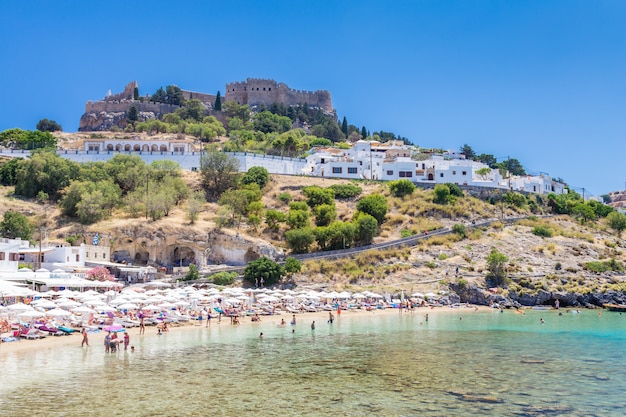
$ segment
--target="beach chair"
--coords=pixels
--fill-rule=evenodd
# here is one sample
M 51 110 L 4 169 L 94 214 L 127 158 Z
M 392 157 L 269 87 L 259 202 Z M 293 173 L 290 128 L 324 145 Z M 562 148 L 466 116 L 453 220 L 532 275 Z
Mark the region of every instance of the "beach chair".
M 34 328 L 29 328 L 25 329 L 24 329 L 20 335 L 20 337 L 27 339 L 35 339 L 46 338 L 45 334 Z

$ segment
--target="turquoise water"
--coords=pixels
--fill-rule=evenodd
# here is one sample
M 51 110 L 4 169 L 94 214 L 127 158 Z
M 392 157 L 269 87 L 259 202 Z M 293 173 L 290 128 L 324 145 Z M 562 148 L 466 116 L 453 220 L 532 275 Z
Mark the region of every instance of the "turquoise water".
M 164 336 L 139 336 L 131 329 L 131 342 L 137 351 L 104 355 L 101 335 L 92 335 L 89 350 L 71 346 L 0 355 L 0 416 L 209 416 L 213 415 L 294 416 L 541 416 L 626 416 L 626 314 L 586 311 L 579 314 L 563 311 L 532 311 L 523 316 L 510 311 L 476 312 L 463 309 L 437 314 L 427 310 L 401 314 L 341 315 L 333 325 L 318 321 L 316 331 L 310 329 L 311 316 L 298 315 L 298 326 L 276 327 L 279 317 L 265 318 L 262 323 L 237 327 L 213 323 L 211 328 L 174 329 Z

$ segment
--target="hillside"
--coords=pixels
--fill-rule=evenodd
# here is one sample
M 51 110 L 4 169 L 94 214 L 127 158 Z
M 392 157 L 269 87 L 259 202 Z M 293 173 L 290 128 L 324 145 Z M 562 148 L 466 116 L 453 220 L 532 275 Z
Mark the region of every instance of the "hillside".
M 340 290 L 344 289 L 386 291 L 397 294 L 402 290 L 407 294 L 456 290 L 464 300 L 485 304 L 489 302 L 485 277 L 487 273 L 486 260 L 493 247 L 508 257 L 507 268 L 511 281 L 500 289 L 491 291 L 492 300 L 499 300 L 503 296 L 526 305 L 550 303 L 558 296 L 565 305 L 598 304 L 603 297 L 595 295 L 614 290 L 620 293 L 603 301 L 622 300 L 625 277 L 622 271 L 594 272 L 586 265 L 590 262 L 608 262 L 613 258 L 619 266 L 626 262 L 624 241 L 616 236 L 602 221 L 581 224 L 567 215 L 542 218 L 532 217 L 510 223 L 497 221 L 488 227 L 472 229 L 472 221 L 493 220 L 532 215 L 528 209 L 492 204 L 467 195 L 448 205 L 433 204 L 433 192 L 419 189 L 410 196 L 399 198 L 390 196 L 387 184 L 375 182 L 358 182 L 364 196 L 375 192 L 385 195 L 389 202 L 389 211 L 379 233 L 373 242 L 386 242 L 410 234 L 462 224 L 467 227 L 467 237 L 462 239 L 456 234 L 432 237 L 411 248 L 368 252 L 335 261 L 319 260 L 305 262 L 301 273 L 295 275 L 292 280 L 297 286 Z M 258 256 L 280 256 L 289 252 L 283 236 L 286 226 L 282 224 L 280 232 L 272 232 L 264 225 L 256 230 L 243 224 L 238 227 L 216 227 L 220 207 L 215 203 L 206 203 L 194 225 L 187 219 L 184 205 L 177 207 L 167 216 L 155 222 L 142 218 L 133 218 L 122 209 L 117 209 L 110 219 L 88 226 L 80 225 L 61 215 L 56 207 L 41 204 L 11 196 L 13 187 L 3 187 L 0 214 L 10 210 L 24 212 L 37 224 L 43 224 L 49 242 L 63 242 L 69 236 L 81 236 L 89 244 L 89 235 L 98 232 L 103 242 L 112 246 L 112 250 L 127 250 L 132 254 L 148 253 L 157 255 L 161 264 L 171 263 L 188 254 L 175 250 L 183 247 L 202 252 L 210 258 L 214 254 L 220 261 L 214 263 L 231 263 L 227 256 L 250 261 Z M 265 209 L 287 210 L 287 205 L 277 197 L 288 192 L 293 200 L 304 200 L 302 188 L 311 184 L 322 187 L 351 181 L 274 175 L 263 194 L 262 202 Z M 356 199 L 336 201 L 338 219 L 349 221 L 356 210 Z M 199 173 L 186 172 L 183 179 L 192 190 L 201 188 Z M 536 226 L 550 229 L 552 237 L 541 237 L 532 233 Z

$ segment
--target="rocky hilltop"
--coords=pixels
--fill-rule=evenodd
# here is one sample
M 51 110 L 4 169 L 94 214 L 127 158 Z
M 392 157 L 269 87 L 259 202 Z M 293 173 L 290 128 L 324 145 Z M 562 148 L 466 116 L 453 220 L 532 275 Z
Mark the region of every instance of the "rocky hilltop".
M 609 193 L 610 200 L 611 200 L 609 204 L 614 207 L 617 208 L 626 209 L 626 190 L 621 190 L 623 191 L 616 191 Z

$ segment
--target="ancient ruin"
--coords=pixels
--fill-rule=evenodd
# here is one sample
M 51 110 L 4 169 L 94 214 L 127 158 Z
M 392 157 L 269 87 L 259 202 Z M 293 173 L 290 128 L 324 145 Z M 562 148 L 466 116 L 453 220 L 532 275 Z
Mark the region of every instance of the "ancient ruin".
M 79 131 L 106 131 L 117 128 L 125 129 L 129 122 L 128 117 L 128 112 L 132 105 L 138 109 L 138 122 L 160 119 L 166 114 L 175 112 L 180 106 L 163 103 L 150 102 L 150 94 L 135 98 L 135 90 L 139 88 L 137 81 L 131 81 L 121 93 L 107 95 L 102 100 L 86 102 L 85 113 L 80 117 Z M 277 103 L 291 106 L 306 104 L 313 108 L 318 108 L 329 115 L 333 113 L 331 94 L 325 90 L 319 90 L 314 92 L 291 89 L 285 84 L 269 79 L 248 78 L 247 81 L 226 83 L 226 93 L 223 97 L 223 101 L 235 101 L 240 104 L 246 104 L 252 106 L 263 104 L 267 106 Z M 196 99 L 201 101 L 207 110 L 207 114 L 220 116 L 219 112 L 213 109 L 216 99 L 216 95 L 186 90 L 182 90 L 184 100 Z

